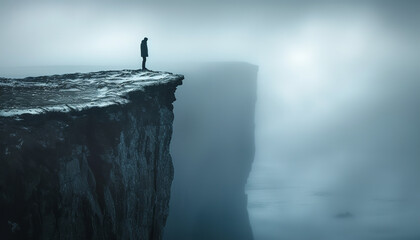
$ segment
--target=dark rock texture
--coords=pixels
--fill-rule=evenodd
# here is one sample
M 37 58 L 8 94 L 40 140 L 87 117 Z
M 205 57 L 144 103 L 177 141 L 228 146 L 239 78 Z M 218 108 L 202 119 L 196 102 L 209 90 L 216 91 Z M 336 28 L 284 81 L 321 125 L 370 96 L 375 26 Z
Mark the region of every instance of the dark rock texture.
M 174 94 L 177 86 L 182 83 L 183 76 L 166 73 L 149 73 L 155 75 L 142 75 L 142 79 L 131 79 L 131 81 L 152 81 L 154 84 L 133 85 L 115 95 L 107 95 L 107 104 L 101 104 L 102 98 L 90 99 L 92 103 L 79 108 L 72 107 L 47 109 L 37 105 L 42 111 L 33 111 L 26 114 L 0 117 L 0 239 L 161 239 L 169 209 L 168 205 L 173 174 L 173 167 L 169 149 L 172 132 Z M 65 82 L 65 77 L 54 76 L 55 78 L 42 77 L 30 80 L 39 83 L 45 80 Z M 19 91 L 18 87 L 1 85 L 1 92 Z M 121 88 L 124 83 L 112 85 L 102 81 L 101 88 Z M 133 71 L 124 73 L 119 80 L 141 73 Z M 108 81 L 112 82 L 111 72 L 102 72 Z M 25 94 L 30 93 L 30 87 L 27 83 Z M 97 83 L 104 79 L 97 78 L 90 83 Z M 77 99 L 80 95 L 75 93 L 72 98 Z M 42 91 L 38 91 L 35 93 L 42 97 Z M 58 106 L 65 106 L 60 99 Z M 32 105 L 25 109 L 35 109 Z M 3 83 L 11 80 L 1 79 Z M 11 108 L 3 106 L 2 110 Z M 120 100 L 112 101 L 113 97 Z M 26 108 L 22 106 L 17 110 Z

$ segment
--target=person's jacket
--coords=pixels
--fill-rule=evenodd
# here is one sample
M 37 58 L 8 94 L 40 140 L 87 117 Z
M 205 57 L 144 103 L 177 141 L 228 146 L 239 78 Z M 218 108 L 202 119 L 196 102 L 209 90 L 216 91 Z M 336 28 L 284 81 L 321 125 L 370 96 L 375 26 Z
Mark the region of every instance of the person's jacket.
M 143 40 L 141 42 L 141 47 L 140 45 L 141 51 L 141 57 L 148 57 L 148 52 L 147 41 Z

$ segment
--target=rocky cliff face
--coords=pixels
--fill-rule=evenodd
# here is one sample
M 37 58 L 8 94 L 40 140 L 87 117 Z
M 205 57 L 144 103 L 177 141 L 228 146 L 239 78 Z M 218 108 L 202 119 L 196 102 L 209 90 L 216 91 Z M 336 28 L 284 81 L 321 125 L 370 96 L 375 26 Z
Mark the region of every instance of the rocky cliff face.
M 3 239 L 161 239 L 168 212 L 168 206 L 173 173 L 173 168 L 169 148 L 172 132 L 174 94 L 177 86 L 182 83 L 183 76 L 166 73 L 146 73 L 126 70 L 20 79 L 0 79 L 0 234 Z

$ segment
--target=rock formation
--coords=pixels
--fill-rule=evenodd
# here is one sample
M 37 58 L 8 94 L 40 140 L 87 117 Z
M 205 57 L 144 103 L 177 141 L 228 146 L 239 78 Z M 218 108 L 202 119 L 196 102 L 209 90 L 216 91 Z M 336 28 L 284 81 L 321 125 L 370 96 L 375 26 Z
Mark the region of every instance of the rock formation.
M 173 167 L 169 149 L 172 133 L 174 92 L 184 76 L 161 72 L 142 72 L 134 70 L 123 70 L 48 76 L 22 79 L 0 79 L 0 235 L 2 239 L 161 239 L 167 216 L 170 191 L 173 175 Z

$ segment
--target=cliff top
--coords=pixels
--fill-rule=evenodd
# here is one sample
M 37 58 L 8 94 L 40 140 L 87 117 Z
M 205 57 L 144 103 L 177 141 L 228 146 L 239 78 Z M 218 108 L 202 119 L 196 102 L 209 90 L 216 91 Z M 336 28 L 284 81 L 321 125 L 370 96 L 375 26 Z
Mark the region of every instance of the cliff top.
M 166 72 L 145 72 L 138 70 L 122 70 L 118 71 L 105 71 L 86 73 L 79 73 L 34 77 L 30 77 L 19 79 L 0 78 L 0 117 L 4 117 L 17 116 L 23 114 L 37 114 L 50 111 L 63 112 L 68 112 L 72 110 L 81 110 L 96 107 L 103 107 L 116 104 L 124 104 L 128 102 L 127 95 L 130 92 L 142 90 L 147 86 L 159 84 L 163 84 L 183 79 L 183 76 Z

